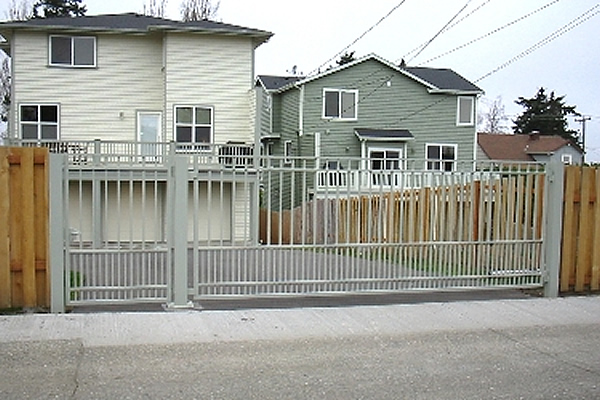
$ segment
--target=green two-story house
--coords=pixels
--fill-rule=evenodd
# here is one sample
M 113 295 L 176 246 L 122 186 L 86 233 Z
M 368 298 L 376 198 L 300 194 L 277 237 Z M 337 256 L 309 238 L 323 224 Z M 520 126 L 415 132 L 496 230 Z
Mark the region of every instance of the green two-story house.
M 256 84 L 257 108 L 256 129 L 261 138 L 266 152 L 290 166 L 301 159 L 312 158 L 316 166 L 326 171 L 337 170 L 335 177 L 340 177 L 339 170 L 363 172 L 362 178 L 353 178 L 355 185 L 367 184 L 393 185 L 395 171 L 422 170 L 445 172 L 458 170 L 460 162 L 474 160 L 477 152 L 476 117 L 477 99 L 483 92 L 480 88 L 450 69 L 437 69 L 396 65 L 375 55 L 369 55 L 310 77 L 287 77 L 259 76 Z M 339 180 L 323 174 L 315 183 L 315 192 L 322 185 L 334 183 L 348 185 L 346 178 Z

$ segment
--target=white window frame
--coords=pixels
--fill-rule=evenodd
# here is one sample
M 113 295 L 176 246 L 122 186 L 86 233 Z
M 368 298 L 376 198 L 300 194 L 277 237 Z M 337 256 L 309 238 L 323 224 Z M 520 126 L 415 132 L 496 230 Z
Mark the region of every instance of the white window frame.
M 369 163 L 369 169 L 374 171 L 373 164 L 373 160 L 379 160 L 381 159 L 375 159 L 372 155 L 373 152 L 384 152 L 384 157 L 382 160 L 384 163 L 384 168 L 379 169 L 376 171 L 399 171 L 405 169 L 405 146 L 397 147 L 370 146 L 369 146 L 368 145 L 367 151 Z M 393 159 L 387 157 L 387 152 L 392 152 L 399 153 L 398 162 L 398 168 L 387 168 L 387 161 Z M 394 157 L 393 160 L 397 160 Z
M 429 171 L 452 172 L 456 170 L 456 167 L 458 155 L 458 144 L 438 143 L 425 143 L 425 170 Z M 453 148 L 454 159 L 443 159 L 443 147 Z M 439 147 L 440 152 L 440 156 L 438 159 L 430 158 L 429 155 L 429 147 Z M 452 169 L 449 171 L 442 167 L 442 163 L 451 163 Z M 436 168 L 432 168 L 432 163 L 438 163 L 440 167 Z
M 457 101 L 457 107 L 456 126 L 474 126 L 475 122 L 475 101 L 474 97 L 466 96 L 458 96 Z M 467 100 L 470 102 L 470 106 L 469 115 L 470 117 L 468 122 L 461 121 L 462 109 L 461 102 Z
M 322 119 L 341 121 L 356 121 L 358 118 L 358 90 L 354 89 L 343 89 L 323 88 L 322 115 Z M 330 116 L 326 115 L 326 94 L 332 92 L 337 93 L 338 97 L 338 111 L 336 116 Z M 354 112 L 352 117 L 343 117 L 344 110 L 342 109 L 343 105 L 342 99 L 344 94 L 351 93 L 354 97 Z
M 50 35 L 48 41 L 49 42 L 48 49 L 48 61 L 49 65 L 54 67 L 77 68 L 95 68 L 97 65 L 97 38 L 94 36 L 85 36 L 63 35 Z M 70 63 L 57 63 L 53 62 L 53 50 L 52 39 L 55 38 L 69 38 L 71 41 L 71 46 Z M 89 39 L 93 40 L 93 64 L 76 64 L 75 61 L 75 44 L 77 39 Z
M 23 103 L 18 106 L 19 132 L 19 137 L 24 140 L 41 141 L 56 141 L 60 140 L 60 105 L 55 103 Z M 43 107 L 56 107 L 57 118 L 56 122 L 41 121 L 42 116 L 41 109 Z M 23 121 L 22 107 L 37 107 L 37 121 Z M 24 125 L 37 127 L 37 138 L 33 139 L 23 139 L 23 127 Z M 56 138 L 50 139 L 42 139 L 42 126 L 56 126 Z
M 174 140 L 178 146 L 178 147 L 183 148 L 187 145 L 194 149 L 206 150 L 210 150 L 210 146 L 214 144 L 215 120 L 215 112 L 214 107 L 203 105 L 175 105 L 173 109 L 173 134 Z M 184 108 L 192 108 L 192 123 L 182 123 L 177 121 L 177 110 Z M 210 140 L 207 142 L 196 142 L 196 137 L 195 133 L 196 129 L 202 127 L 210 127 Z M 204 124 L 196 122 L 196 110 L 199 109 L 210 110 L 210 124 Z M 189 142 L 185 141 L 178 141 L 177 128 L 179 127 L 187 127 L 191 128 L 191 137 Z
M 571 154 L 562 154 L 561 157 L 561 162 L 566 165 L 572 165 L 573 161 L 573 158 Z

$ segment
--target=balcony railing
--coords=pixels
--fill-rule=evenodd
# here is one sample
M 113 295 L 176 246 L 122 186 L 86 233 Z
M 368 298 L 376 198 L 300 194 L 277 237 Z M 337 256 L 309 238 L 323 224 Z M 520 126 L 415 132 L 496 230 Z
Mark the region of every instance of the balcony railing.
M 244 167 L 252 167 L 254 163 L 254 146 L 241 143 L 211 144 L 186 144 L 171 142 L 159 142 L 155 143 L 145 142 L 110 141 L 99 140 L 87 141 L 55 141 L 21 140 L 12 139 L 7 142 L 12 146 L 37 147 L 47 147 L 51 153 L 68 154 L 69 163 L 73 165 L 94 166 L 128 165 L 133 166 L 166 165 L 171 155 L 178 154 L 190 155 L 190 164 L 207 166 Z

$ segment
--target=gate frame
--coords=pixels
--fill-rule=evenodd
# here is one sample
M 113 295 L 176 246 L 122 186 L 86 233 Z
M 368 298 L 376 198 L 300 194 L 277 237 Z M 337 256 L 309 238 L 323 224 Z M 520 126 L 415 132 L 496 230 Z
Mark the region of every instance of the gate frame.
M 562 245 L 563 215 L 564 193 L 564 184 L 565 166 L 560 160 L 555 158 L 546 164 L 546 181 L 545 215 L 543 240 L 542 244 L 546 277 L 544 284 L 544 296 L 553 298 L 558 297 L 559 291 L 560 269 Z
M 167 205 L 168 219 L 167 246 L 170 253 L 171 272 L 167 284 L 168 308 L 174 309 L 194 307 L 189 299 L 190 291 L 188 279 L 188 250 L 186 234 L 180 229 L 174 229 L 187 223 L 187 215 L 179 210 L 186 210 L 188 203 L 188 165 L 185 156 L 173 156 L 169 164 L 169 175 L 167 183 Z M 49 240 L 50 284 L 51 313 L 64 313 L 67 302 L 67 258 L 69 242 L 69 231 L 65 206 L 69 167 L 67 155 L 50 153 L 49 158 Z M 542 229 L 542 260 L 541 264 L 544 269 L 543 283 L 544 295 L 549 298 L 558 296 L 560 270 L 564 185 L 564 165 L 557 160 L 546 164 L 544 210 L 545 216 Z M 260 211 L 258 202 L 255 198 L 250 207 L 251 221 L 258 221 Z M 252 195 L 258 197 L 258 189 L 255 185 Z

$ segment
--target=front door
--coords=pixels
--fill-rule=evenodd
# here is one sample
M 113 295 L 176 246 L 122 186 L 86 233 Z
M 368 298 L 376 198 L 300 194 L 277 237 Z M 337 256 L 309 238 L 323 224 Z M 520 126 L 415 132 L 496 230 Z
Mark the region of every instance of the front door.
M 160 154 L 159 142 L 161 141 L 161 118 L 162 114 L 159 112 L 138 112 L 138 140 L 140 143 L 140 155 L 145 156 L 156 156 Z

